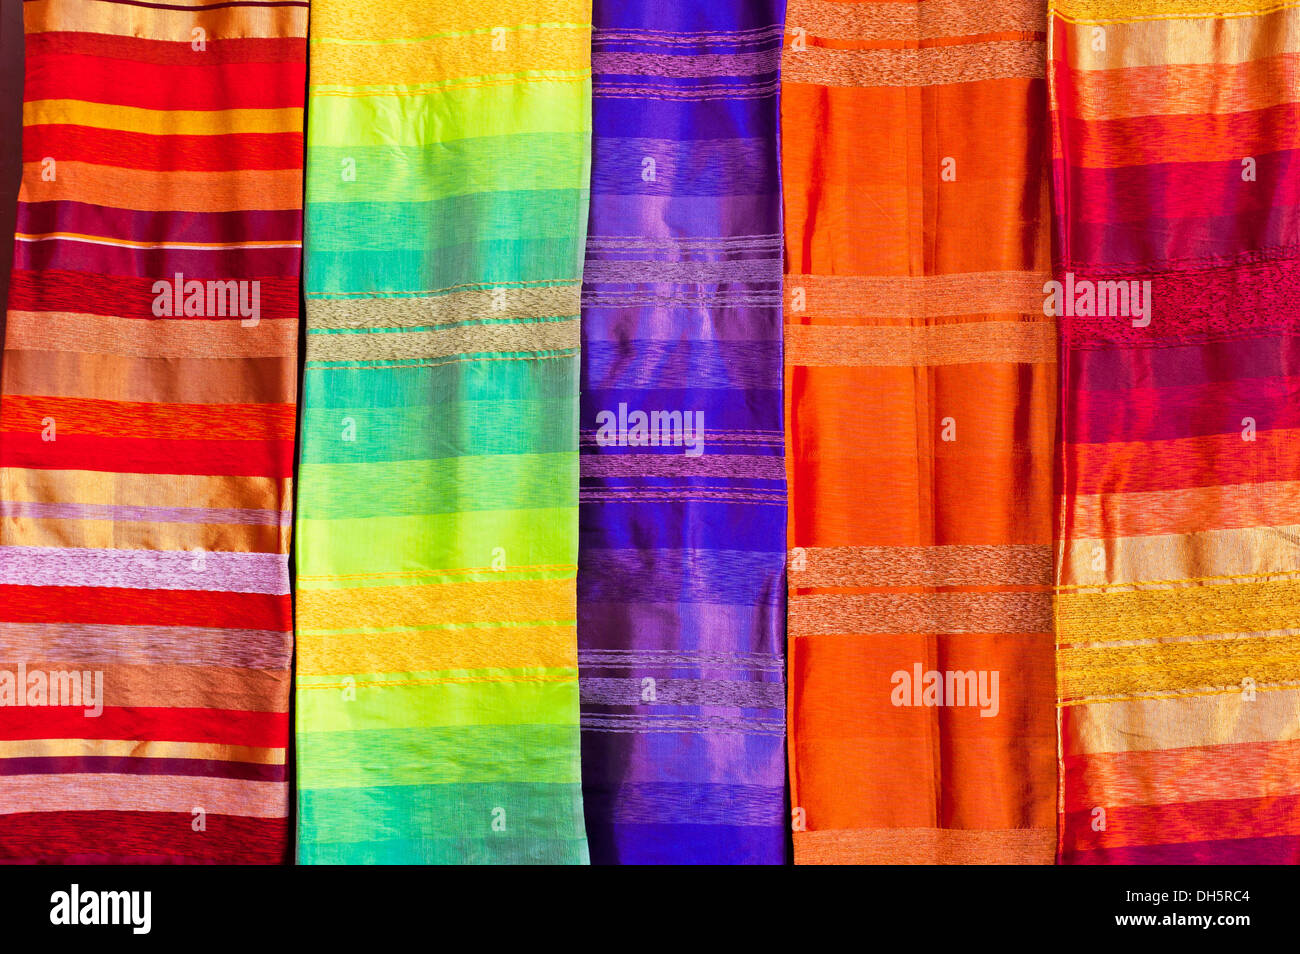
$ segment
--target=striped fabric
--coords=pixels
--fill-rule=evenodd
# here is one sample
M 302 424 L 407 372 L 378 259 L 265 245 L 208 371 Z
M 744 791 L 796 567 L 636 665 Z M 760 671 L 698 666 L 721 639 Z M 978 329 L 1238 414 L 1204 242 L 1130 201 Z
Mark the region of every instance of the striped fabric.
M 1297 863 L 1300 859 L 1300 491 L 1300 310 L 1300 139 L 1300 6 L 1268 0 L 1057 1 L 1051 15 L 1051 94 L 1063 360 L 1061 500 L 1057 614 L 1062 788 L 1060 858 L 1065 863 Z
M 700 4 L 596 0 L 592 203 L 583 300 L 582 496 L 579 580 L 579 615 L 585 808 L 593 861 L 600 863 L 780 863 L 785 856 L 784 659 L 784 480 L 781 422 L 780 211 L 776 113 L 782 1 L 720 0 Z
M 299 860 L 310 863 L 585 862 L 588 856 L 581 809 L 576 642 L 577 447 L 580 274 L 587 216 L 590 136 L 590 4 L 584 0 L 504 0 L 450 4 L 408 0 L 379 5 L 352 0 L 316 0 L 312 4 L 307 207 L 307 340 L 297 541 Z
M 787 261 L 785 375 L 790 510 L 789 639 L 791 795 L 796 863 L 1051 863 L 1054 843 L 1055 747 L 1051 621 L 1051 462 L 1055 406 L 1055 329 L 1042 308 L 1042 287 L 1050 271 L 1046 153 L 1044 8 L 1033 0 L 881 2 L 790 1 L 782 76 L 782 129 Z
M 219 4 L 28 0 L 22 181 L 0 403 L 0 860 L 26 862 L 277 863 L 288 854 L 286 757 L 292 636 L 287 562 L 295 404 L 306 2 Z

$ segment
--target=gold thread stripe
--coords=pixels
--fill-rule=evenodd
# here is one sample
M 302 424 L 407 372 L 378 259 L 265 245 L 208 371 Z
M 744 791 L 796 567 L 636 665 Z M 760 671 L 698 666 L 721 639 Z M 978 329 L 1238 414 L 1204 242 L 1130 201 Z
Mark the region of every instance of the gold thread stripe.
M 287 510 L 292 497 L 290 478 L 247 476 L 216 476 L 115 473 L 102 471 L 6 468 L 0 469 L 0 499 L 12 502 L 44 502 L 55 501 L 88 505 L 120 505 L 122 501 L 147 501 L 149 507 L 190 508 Z
M 202 319 L 138 319 L 60 312 L 35 312 L 11 311 L 8 316 L 7 345 L 8 350 L 53 351 L 113 354 L 130 357 L 161 358 L 242 357 L 284 357 L 296 355 L 297 349 L 296 321 L 261 319 L 256 325 L 244 326 L 239 319 L 206 320 Z
M 1055 856 L 1056 832 L 1054 828 L 1003 829 L 921 828 L 876 828 L 872 829 L 836 829 L 794 832 L 794 862 L 799 865 L 822 864 L 982 864 L 1052 864 Z
M 71 756 L 94 757 L 98 756 L 171 759 L 176 758 L 240 762 L 275 765 L 285 763 L 286 752 L 284 748 L 269 748 L 226 745 L 211 743 L 135 740 L 65 739 L 31 739 L 33 740 L 0 741 L 0 759 L 13 758 L 35 758 Z
M 934 593 L 928 594 L 790 595 L 788 621 L 791 636 L 851 634 L 937 634 L 1044 633 L 1052 631 L 1051 593 Z
M 1300 643 L 1292 636 L 1253 638 L 1236 636 L 1227 639 L 1120 646 L 1057 648 L 1058 695 L 1063 700 L 1100 696 L 1109 697 L 1183 689 L 1230 689 L 1243 686 L 1243 680 L 1250 679 L 1259 684 L 1300 681 Z
M 259 8 L 255 7 L 240 8 L 239 16 L 230 16 L 230 7 L 202 10 L 171 10 L 108 2 L 88 2 L 69 4 L 62 0 L 27 0 L 23 5 L 23 17 L 28 34 L 48 32 L 86 32 L 193 44 L 195 28 L 204 30 L 206 42 L 228 39 L 306 37 L 308 25 L 308 9 L 304 6 Z
M 888 318 L 901 322 L 907 319 L 999 313 L 1042 314 L 1046 296 L 1044 286 L 1052 277 L 1049 273 L 1009 271 L 946 274 L 926 276 L 850 276 L 787 274 L 785 282 L 786 313 L 817 318 Z
M 1253 527 L 1202 531 L 1188 534 L 1076 540 L 1067 544 L 1059 571 L 1059 591 L 1183 585 L 1190 583 L 1215 583 L 1300 574 L 1300 524 L 1280 527 Z M 1189 567 L 1200 575 L 1186 576 Z
M 1069 66 L 1076 70 L 1115 70 L 1139 67 L 1162 67 L 1174 60 L 1179 64 L 1221 65 L 1246 63 L 1271 57 L 1300 52 L 1300 8 L 1291 8 L 1256 17 L 1234 20 L 1205 19 L 1149 21 L 1107 24 L 1105 49 L 1097 50 L 1092 42 L 1091 25 L 1066 26 L 1065 47 Z
M 1079 592 L 1062 593 L 1056 598 L 1058 642 L 1063 645 L 1158 637 L 1165 638 L 1226 633 L 1253 633 L 1285 628 L 1300 619 L 1300 588 L 1290 581 L 1191 586 L 1180 589 L 1132 590 L 1097 593 Z
M 1048 14 L 1068 22 L 1087 23 L 1133 22 L 1158 19 L 1230 19 L 1262 15 L 1300 6 L 1300 0 L 1198 0 L 1051 0 Z
M 946 546 L 917 546 L 809 547 L 792 550 L 787 568 L 790 587 L 830 586 L 956 586 L 989 585 L 1033 586 L 1050 585 L 1052 577 L 1052 548 L 1048 545 L 950 545 Z
M 312 299 L 306 303 L 312 329 L 408 327 L 478 320 L 513 320 L 546 317 L 579 315 L 581 305 L 581 288 L 575 285 L 531 288 L 525 287 L 503 287 L 499 289 L 469 289 L 436 296 L 358 299 Z
M 1005 40 L 960 45 L 898 50 L 835 50 L 811 46 L 801 51 L 786 48 L 782 60 L 782 82 L 847 87 L 928 87 L 1005 78 L 1041 78 L 1045 76 L 1046 44 L 1033 40 Z
M 987 321 L 937 326 L 901 327 L 854 327 L 786 325 L 786 365 L 791 366 L 843 366 L 906 367 L 985 363 L 1054 363 L 1058 353 L 1055 327 L 1048 321 L 1020 322 Z
M 307 359 L 314 361 L 363 360 L 386 360 L 436 358 L 467 354 L 507 353 L 576 349 L 582 344 L 577 316 L 560 320 L 460 325 L 426 331 L 419 331 L 312 334 L 307 335 Z
M 828 0 L 790 0 L 787 6 L 786 21 L 788 31 L 801 28 L 818 37 L 841 39 L 912 41 L 1005 32 L 1044 32 L 1047 26 L 1046 7 L 1040 0 L 1002 0 L 995 4 L 973 4 L 963 0 L 926 0 L 922 2 L 833 2 Z

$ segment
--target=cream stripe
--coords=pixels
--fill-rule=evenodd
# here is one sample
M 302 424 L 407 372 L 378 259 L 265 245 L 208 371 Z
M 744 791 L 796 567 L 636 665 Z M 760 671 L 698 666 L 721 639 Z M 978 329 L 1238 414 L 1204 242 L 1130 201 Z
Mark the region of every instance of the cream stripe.
M 1044 285 L 1053 278 L 1049 273 L 1006 271 L 917 276 L 838 276 L 787 274 L 785 281 L 785 300 L 787 313 L 818 318 L 885 318 L 900 322 L 913 318 L 1009 313 L 1042 315 L 1046 298 Z
M 1214 530 L 1185 534 L 1076 540 L 1068 543 L 1059 570 L 1059 584 L 1066 588 L 1086 587 L 1103 589 L 1140 583 L 1145 586 L 1175 585 L 1188 582 L 1227 583 L 1242 579 L 1261 580 L 1271 577 L 1300 578 L 1300 525 Z
M 307 359 L 311 361 L 424 359 L 472 354 L 511 353 L 577 349 L 580 345 L 579 320 L 575 317 L 556 321 L 540 321 L 521 323 L 460 325 L 429 331 L 311 334 L 307 335 Z
M 198 806 L 209 814 L 267 818 L 287 817 L 288 812 L 288 785 L 283 782 L 268 782 L 195 776 L 104 774 L 74 774 L 8 775 L 0 791 L 0 814 L 29 812 L 92 811 L 150 811 L 189 814 Z
M 782 82 L 847 87 L 928 87 L 1005 78 L 1041 78 L 1045 76 L 1046 48 L 1044 42 L 1015 40 L 901 50 L 836 50 L 811 46 L 801 51 L 786 47 L 782 61 Z
M 297 322 L 289 320 L 261 320 L 255 325 L 246 327 L 237 319 L 139 319 L 61 312 L 10 311 L 8 317 L 6 348 L 10 350 L 76 352 L 155 358 L 250 357 L 293 357 L 297 351 Z
M 1052 548 L 1048 545 L 1002 545 L 970 546 L 951 545 L 947 546 L 812 547 L 792 549 L 788 565 L 790 587 L 827 586 L 899 586 L 1040 585 L 1050 584 L 1052 577 Z
M 581 288 L 575 285 L 533 288 L 505 287 L 498 289 L 475 289 L 434 296 L 393 298 L 347 299 L 311 299 L 307 301 L 308 327 L 313 329 L 378 328 L 411 327 L 471 320 L 511 320 L 579 315 L 581 305 Z

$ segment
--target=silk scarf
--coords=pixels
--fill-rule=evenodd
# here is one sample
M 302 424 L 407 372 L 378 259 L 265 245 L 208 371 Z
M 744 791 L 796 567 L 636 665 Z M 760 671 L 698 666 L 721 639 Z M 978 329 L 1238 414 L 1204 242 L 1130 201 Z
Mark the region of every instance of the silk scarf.
M 299 861 L 307 863 L 579 863 L 587 860 L 581 802 L 576 642 L 578 315 L 590 161 L 590 4 L 574 0 L 433 4 L 411 0 L 384 5 L 338 0 L 312 5 L 307 170 L 307 343 L 297 527 Z
M 1079 864 L 1296 863 L 1300 858 L 1300 637 L 1300 457 L 1296 413 L 1300 371 L 1296 294 L 1300 278 L 1300 166 L 1296 150 L 1300 10 L 1293 3 L 1166 0 L 1068 2 L 1052 4 L 1050 81 L 1056 216 L 1060 243 L 1056 290 L 1062 333 L 1062 447 L 1057 616 L 1061 754 L 1060 861 Z
M 179 5 L 31 0 L 25 4 L 26 58 L 22 178 L 0 400 L 0 825 L 0 858 L 12 862 L 277 863 L 289 850 L 287 760 L 292 632 L 288 571 L 300 254 L 303 95 L 307 2 L 223 4 L 203 9 Z
M 1051 620 L 1051 472 L 1055 398 L 1056 329 L 1042 307 L 1042 286 L 1050 274 L 1046 149 L 1044 7 L 1030 0 L 857 3 L 792 0 L 787 11 L 781 104 L 786 258 L 785 415 L 790 486 L 789 723 L 795 863 L 1051 863 L 1054 843 L 1055 749 Z
M 585 809 L 593 861 L 600 863 L 780 863 L 784 858 L 784 479 L 781 423 L 780 218 L 777 109 L 782 4 L 739 0 L 694 4 L 596 1 L 593 44 L 594 124 L 591 215 L 584 280 L 581 445 L 581 528 L 578 585 Z

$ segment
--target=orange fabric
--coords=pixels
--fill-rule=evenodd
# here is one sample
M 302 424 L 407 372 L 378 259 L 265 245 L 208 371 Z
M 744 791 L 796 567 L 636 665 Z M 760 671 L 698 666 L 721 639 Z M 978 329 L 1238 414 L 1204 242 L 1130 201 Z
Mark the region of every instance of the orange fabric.
M 794 844 L 797 863 L 1050 863 L 1054 856 L 1056 792 L 1053 638 L 1051 632 L 1052 451 L 1055 421 L 1055 328 L 1041 311 L 1042 285 L 1049 275 L 1043 13 L 1006 0 L 980 9 L 980 34 L 934 36 L 937 21 L 920 16 L 925 4 L 835 4 L 794 0 L 783 62 L 782 129 L 786 235 L 786 401 L 790 523 L 789 719 Z M 997 677 L 996 707 L 949 695 L 940 706 L 895 690 L 900 672 Z

